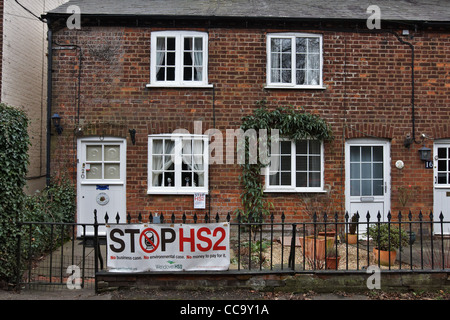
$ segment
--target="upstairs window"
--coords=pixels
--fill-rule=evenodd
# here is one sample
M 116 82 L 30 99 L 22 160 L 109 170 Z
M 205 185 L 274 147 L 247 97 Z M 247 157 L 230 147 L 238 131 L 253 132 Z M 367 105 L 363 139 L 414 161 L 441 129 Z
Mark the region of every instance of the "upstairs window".
M 178 31 L 163 31 L 161 32 L 153 32 L 151 36 L 151 82 L 147 87 L 156 86 L 184 86 L 188 87 L 195 86 L 208 86 L 207 71 L 207 51 L 208 53 L 207 43 L 208 37 L 206 33 L 200 32 Z
M 267 86 L 277 88 L 288 88 L 323 89 L 322 68 L 322 36 L 315 34 L 269 34 L 267 37 L 268 66 L 267 67 Z

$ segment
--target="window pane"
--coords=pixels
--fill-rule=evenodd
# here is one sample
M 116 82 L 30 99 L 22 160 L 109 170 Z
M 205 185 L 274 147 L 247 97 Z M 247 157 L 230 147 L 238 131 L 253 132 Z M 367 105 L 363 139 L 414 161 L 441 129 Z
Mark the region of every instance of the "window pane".
M 371 147 L 361 147 L 361 161 L 364 162 L 370 162 L 371 160 Z
M 383 160 L 383 147 L 379 146 L 377 147 L 373 147 L 373 161 L 377 161 L 382 162 Z
M 373 194 L 374 196 L 383 195 L 383 180 L 373 180 Z
M 282 68 L 286 69 L 291 68 L 291 55 L 289 54 L 283 54 L 282 57 Z
M 86 178 L 89 179 L 101 179 L 103 178 L 102 173 L 102 164 L 90 164 L 90 170 L 86 170 Z
M 447 148 L 438 148 L 438 158 L 447 158 Z
M 438 160 L 438 171 L 447 171 L 447 160 Z
M 306 53 L 306 38 L 304 38 L 298 37 L 300 38 L 296 38 L 296 52 L 299 53 Z
M 271 67 L 274 68 L 280 68 L 280 55 L 277 53 L 272 53 L 271 56 Z
M 319 43 L 319 39 L 317 38 L 308 38 L 308 52 L 311 53 L 319 53 L 319 49 L 320 47 Z
M 351 180 L 350 185 L 350 192 L 351 196 L 360 196 L 360 180 Z
M 306 83 L 306 75 L 305 70 L 297 70 L 296 73 L 296 83 L 297 85 L 301 85 Z
M 282 172 L 281 175 L 281 185 L 291 185 L 291 173 L 289 172 Z
M 372 180 L 362 180 L 361 183 L 361 195 L 364 196 L 372 196 Z
M 304 54 L 297 54 L 296 57 L 296 68 L 299 69 L 305 69 L 306 67 L 306 55 Z
M 158 37 L 157 40 L 157 50 L 165 50 L 166 46 L 165 47 L 165 42 L 166 38 L 164 37 Z
M 309 154 L 320 154 L 320 147 L 321 143 L 319 141 L 315 141 L 311 140 L 309 142 Z
M 305 172 L 297 172 L 296 175 L 296 187 L 307 187 L 307 173 Z
M 281 77 L 282 75 L 282 82 L 285 83 L 290 83 L 292 80 L 292 72 L 289 70 L 282 70 Z
M 274 173 L 272 172 L 269 176 L 269 183 L 272 187 L 273 186 L 279 185 L 279 173 Z
M 309 174 L 309 187 L 320 187 L 320 172 L 312 172 L 310 173 Z
M 447 174 L 445 173 L 438 173 L 438 184 L 447 184 Z M 92 169 L 92 164 L 91 167 Z
M 120 179 L 120 165 L 118 164 L 105 164 L 105 174 L 104 179 Z
M 308 77 L 307 84 L 310 85 L 318 85 L 320 81 L 320 75 L 318 70 L 308 70 L 307 73 L 307 79 Z
M 198 51 L 202 51 L 203 49 L 203 39 L 198 37 L 196 37 L 194 41 L 194 50 Z
M 102 161 L 102 146 L 100 145 L 94 145 L 92 146 L 86 146 L 86 160 L 89 161 Z
M 193 48 L 192 43 L 193 43 L 193 39 L 189 37 L 185 37 L 184 40 L 184 49 L 185 51 L 190 50 L 194 49 Z
M 152 169 L 155 170 L 162 170 L 163 168 L 163 156 L 153 156 L 152 159 Z
M 272 38 L 271 41 L 271 52 L 281 52 L 280 47 L 281 49 L 281 39 L 277 38 Z
M 360 160 L 360 147 L 351 146 L 350 149 L 350 161 L 355 162 L 359 162 Z
M 192 67 L 185 67 L 184 69 L 183 76 L 183 80 L 188 81 L 192 81 L 193 76 L 192 71 Z
M 120 161 L 120 146 L 118 145 L 107 145 L 105 146 L 104 147 L 104 155 L 105 161 Z
M 173 37 L 168 37 L 167 40 L 167 50 L 173 50 L 171 51 L 175 50 L 175 38 Z
M 277 83 L 281 82 L 281 71 L 279 70 L 273 70 L 272 68 L 271 75 L 271 81 L 275 83 Z
M 175 68 L 167 68 L 167 78 L 166 80 L 170 81 L 174 81 L 175 79 Z
M 373 178 L 376 179 L 382 179 L 383 177 L 383 163 L 374 163 L 373 166 Z
M 291 53 L 291 39 L 281 39 L 281 51 L 285 53 Z
M 308 142 L 305 140 L 300 141 L 296 142 L 296 154 L 307 154 L 307 152 Z
M 175 52 L 168 52 L 167 55 L 167 66 L 175 66 Z
M 282 141 L 280 142 L 281 148 L 281 154 L 289 154 L 290 156 L 291 152 L 291 142 L 289 141 Z
M 175 176 L 174 172 L 165 172 L 164 175 L 164 186 L 167 187 L 174 187 L 175 185 Z
M 299 171 L 306 171 L 307 169 L 307 157 L 305 156 L 297 156 L 296 159 L 296 170 Z
M 289 156 L 282 156 L 281 159 L 281 170 L 284 171 L 290 171 L 291 169 L 291 157 Z
M 320 58 L 319 54 L 309 54 L 308 57 L 308 68 L 309 70 L 313 69 L 318 70 L 320 67 L 320 63 L 319 56 Z
M 350 166 L 350 179 L 359 179 L 360 177 L 360 164 L 358 163 L 351 163 Z
M 361 166 L 361 177 L 364 179 L 368 179 L 372 178 L 372 165 L 369 163 L 362 163 Z
M 309 159 L 309 170 L 312 171 L 320 171 L 320 157 L 318 156 L 311 156 Z
M 193 64 L 193 62 L 191 52 L 186 52 L 183 54 L 184 58 L 184 66 L 192 66 Z

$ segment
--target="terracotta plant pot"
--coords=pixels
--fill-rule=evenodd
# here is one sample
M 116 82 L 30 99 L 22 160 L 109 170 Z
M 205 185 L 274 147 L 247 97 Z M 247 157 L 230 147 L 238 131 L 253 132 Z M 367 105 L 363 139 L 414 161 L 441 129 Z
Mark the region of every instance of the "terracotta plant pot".
M 394 265 L 396 258 L 396 251 L 387 251 L 379 250 L 376 248 L 374 248 L 373 251 L 374 259 L 377 264 L 378 262 L 378 257 L 380 260 L 380 265 L 387 266 L 391 265 L 392 266 Z M 390 260 L 389 257 L 389 252 L 390 254 Z
M 346 240 L 348 244 L 356 244 L 358 240 L 356 234 L 351 234 L 347 233 L 346 236 Z
M 313 237 L 315 236 L 308 236 L 304 238 L 300 236 L 299 241 L 301 246 L 305 245 L 304 246 L 305 256 L 311 259 L 320 260 L 325 260 L 325 254 L 326 250 L 330 248 L 334 245 L 334 241 L 335 241 L 333 237 L 329 238 L 327 235 L 326 244 L 325 246 L 325 237 L 321 236 Z M 314 249 L 315 251 L 315 259 L 314 256 Z
M 340 258 L 340 256 L 336 257 L 327 257 L 326 260 L 326 269 L 330 270 L 334 270 L 338 269 Z

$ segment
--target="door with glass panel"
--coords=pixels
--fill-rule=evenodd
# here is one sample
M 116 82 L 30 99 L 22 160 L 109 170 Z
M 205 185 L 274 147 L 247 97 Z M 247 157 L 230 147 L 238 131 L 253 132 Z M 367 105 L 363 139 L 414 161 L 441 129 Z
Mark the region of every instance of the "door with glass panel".
M 442 211 L 445 221 L 450 221 L 450 141 L 439 141 L 435 142 L 434 149 L 434 204 L 433 213 L 434 221 L 440 221 L 439 217 Z M 444 223 L 442 231 L 440 223 L 435 223 L 433 232 L 436 234 L 450 234 L 450 223 Z
M 94 210 L 97 210 L 97 219 L 99 223 L 104 223 L 104 219 L 106 212 L 112 221 L 116 221 L 115 218 L 118 212 L 122 222 L 126 221 L 126 140 L 118 138 L 103 138 L 94 137 L 90 138 L 83 138 L 78 140 L 77 189 L 77 223 L 94 223 Z M 78 229 L 77 236 L 91 236 L 95 233 L 93 227 L 87 227 L 85 231 L 81 228 Z M 99 233 L 104 235 L 105 229 L 101 226 Z
M 351 217 L 354 213 L 359 212 L 361 222 L 367 221 L 366 214 L 370 212 L 370 221 L 375 222 L 377 219 L 378 211 L 381 215 L 381 221 L 386 221 L 390 206 L 390 145 L 389 141 L 370 139 L 354 139 L 346 142 L 345 152 L 346 202 L 346 209 Z M 360 234 L 366 231 L 366 225 L 360 225 Z

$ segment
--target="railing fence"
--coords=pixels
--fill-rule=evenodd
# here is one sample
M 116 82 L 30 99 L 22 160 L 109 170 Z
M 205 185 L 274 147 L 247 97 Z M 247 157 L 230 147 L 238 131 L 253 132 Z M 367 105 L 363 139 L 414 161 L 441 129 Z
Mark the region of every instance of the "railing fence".
M 286 215 L 264 217 L 260 216 L 249 219 L 240 215 L 232 219 L 231 214 L 211 216 L 207 214 L 203 216 L 193 215 L 190 220 L 184 212 L 180 217 L 172 213 L 168 219 L 162 214 L 156 217 L 149 213 L 146 220 L 140 212 L 135 222 L 127 213 L 126 223 L 201 223 L 220 222 L 221 218 L 229 222 L 231 227 L 230 244 L 231 255 L 229 272 L 251 271 L 308 273 L 322 271 L 336 272 L 363 271 L 370 265 L 376 265 L 383 271 L 387 270 L 395 272 L 431 272 L 450 269 L 450 222 L 445 221 L 442 212 L 436 220 L 433 214 L 423 215 L 421 211 L 416 217 L 410 212 L 405 216 L 400 212 L 394 216 L 389 212 L 385 222 L 379 212 L 374 219 L 368 212 L 365 216 L 344 214 L 314 214 L 311 222 L 286 222 Z M 96 209 L 93 224 L 42 222 L 22 222 L 22 236 L 18 238 L 17 261 L 17 284 L 30 286 L 34 284 L 55 285 L 77 285 L 83 288 L 89 286 L 96 285 L 95 274 L 100 270 L 106 269 L 107 259 L 104 235 L 99 233 L 99 228 L 113 222 L 106 212 L 104 219 L 105 223 L 98 223 Z M 378 246 L 397 250 L 388 252 L 388 259 L 385 266 L 382 257 L 382 250 L 374 251 Z M 86 234 L 86 228 L 94 228 L 94 236 L 77 238 L 77 231 L 82 230 L 81 234 Z M 40 242 L 47 244 L 44 254 L 37 249 L 38 236 Z M 118 225 L 121 217 L 118 212 L 114 219 Z M 350 240 L 351 234 L 357 239 L 353 244 Z

